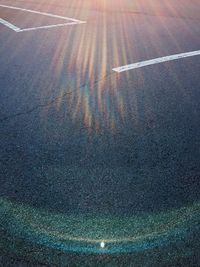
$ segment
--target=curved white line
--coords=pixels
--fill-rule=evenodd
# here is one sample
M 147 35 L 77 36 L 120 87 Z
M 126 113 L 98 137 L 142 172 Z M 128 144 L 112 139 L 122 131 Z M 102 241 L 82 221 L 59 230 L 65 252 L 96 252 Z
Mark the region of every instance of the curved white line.
M 184 53 L 176 54 L 168 56 L 157 58 L 145 61 L 138 62 L 136 63 L 123 66 L 115 68 L 113 68 L 113 71 L 120 73 L 126 71 L 143 67 L 147 66 L 161 63 L 165 62 L 179 59 L 189 57 L 200 55 L 200 50 L 198 50 L 196 51 L 188 52 Z

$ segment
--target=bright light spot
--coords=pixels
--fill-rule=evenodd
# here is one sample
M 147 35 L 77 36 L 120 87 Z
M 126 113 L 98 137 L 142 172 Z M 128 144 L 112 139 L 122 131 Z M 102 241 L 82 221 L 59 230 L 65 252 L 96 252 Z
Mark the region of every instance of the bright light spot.
M 104 248 L 105 246 L 105 242 L 102 241 L 100 244 L 101 248 Z

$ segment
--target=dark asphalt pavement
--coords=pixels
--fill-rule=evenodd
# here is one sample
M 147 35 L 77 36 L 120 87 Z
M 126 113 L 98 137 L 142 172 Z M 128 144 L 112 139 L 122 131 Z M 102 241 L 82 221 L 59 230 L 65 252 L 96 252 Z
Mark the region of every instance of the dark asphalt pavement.
M 77 19 L 87 23 L 17 33 L 0 23 L 0 176 L 1 182 L 0 197 L 19 203 L 24 203 L 29 206 L 67 214 L 75 214 L 109 215 L 127 217 L 146 212 L 153 214 L 192 205 L 199 202 L 200 186 L 200 57 L 196 56 L 128 71 L 120 74 L 113 72 L 113 68 L 149 59 L 198 50 L 200 50 L 200 1 L 127 1 L 67 1 L 28 1 L 0 1 L 0 5 L 7 5 L 44 12 Z M 0 17 L 22 29 L 47 25 L 65 23 L 61 18 L 54 18 L 18 10 L 13 10 L 0 6 Z

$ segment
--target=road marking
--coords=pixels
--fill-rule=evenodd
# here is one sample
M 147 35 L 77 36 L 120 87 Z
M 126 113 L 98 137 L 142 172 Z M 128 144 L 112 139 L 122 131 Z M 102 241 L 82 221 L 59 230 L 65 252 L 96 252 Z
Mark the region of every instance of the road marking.
M 15 31 L 15 32 L 19 32 L 20 30 L 21 29 L 17 27 L 9 22 L 5 20 L 0 18 L 0 23 Z
M 134 69 L 141 68 L 147 66 L 161 63 L 169 61 L 171 61 L 183 58 L 195 56 L 200 55 L 200 50 L 195 51 L 189 52 L 184 53 L 176 54 L 168 56 L 162 57 L 157 58 L 145 61 L 143 61 L 132 64 L 121 66 L 122 67 L 113 68 L 113 71 L 120 73 L 126 71 Z
M 25 12 L 27 12 L 41 15 L 50 17 L 57 18 L 69 21 L 71 22 L 59 24 L 49 25 L 44 26 L 27 28 L 23 29 L 19 28 L 16 26 L 5 20 L 0 18 L 0 23 L 8 27 L 16 32 L 22 32 L 35 30 L 40 29 L 47 29 L 57 27 L 65 26 L 69 25 L 82 24 L 87 22 L 75 19 L 74 18 L 61 16 L 49 13 L 32 10 L 18 7 L 11 6 L 5 5 L 0 4 L 0 7 L 9 8 L 9 9 L 18 10 Z
M 22 32 L 35 30 L 42 29 L 46 29 L 58 27 L 70 25 L 74 25 L 84 23 L 86 22 L 78 22 L 80 23 L 74 22 L 70 22 L 68 23 L 59 24 L 51 25 L 44 26 L 29 28 L 21 29 L 17 32 Z
M 4 5 L 0 4 L 0 7 L 4 7 L 6 8 L 18 10 L 22 11 L 27 12 L 38 14 L 51 17 L 58 18 L 66 20 L 70 20 L 76 22 L 82 22 L 82 23 L 85 21 L 81 21 L 73 18 L 61 16 L 49 13 L 37 11 L 23 8 L 16 7 L 12 6 Z

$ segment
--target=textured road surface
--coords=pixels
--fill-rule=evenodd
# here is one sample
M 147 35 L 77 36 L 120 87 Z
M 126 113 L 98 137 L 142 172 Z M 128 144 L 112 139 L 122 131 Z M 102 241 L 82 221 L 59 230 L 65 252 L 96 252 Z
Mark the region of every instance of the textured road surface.
M 200 56 L 192 57 L 150 66 L 118 74 L 113 72 L 113 68 L 145 60 L 192 51 L 200 50 L 200 1 L 157 1 L 119 1 L 70 1 L 66 0 L 58 1 L 4 1 L 0 0 L 0 4 L 39 11 L 77 19 L 87 23 L 17 33 L 0 23 L 0 176 L 1 182 L 0 197 L 35 207 L 66 214 L 83 214 L 129 216 L 143 212 L 156 213 L 193 204 L 199 201 L 200 151 Z M 64 23 L 61 18 L 54 18 L 0 6 L 0 17 L 22 29 Z

